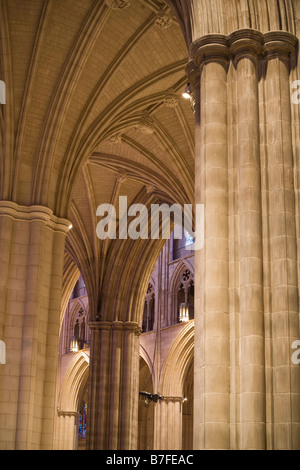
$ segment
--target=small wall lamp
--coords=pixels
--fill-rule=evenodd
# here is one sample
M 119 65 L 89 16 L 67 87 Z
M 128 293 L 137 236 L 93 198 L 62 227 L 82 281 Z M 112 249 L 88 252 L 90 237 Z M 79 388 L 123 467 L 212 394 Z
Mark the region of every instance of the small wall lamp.
M 78 352 L 79 350 L 79 344 L 78 340 L 74 335 L 72 338 L 71 336 L 70 345 L 70 351 L 73 352 Z
M 189 320 L 189 305 L 185 303 L 181 303 L 180 305 L 179 314 L 179 321 L 182 322 L 188 322 Z

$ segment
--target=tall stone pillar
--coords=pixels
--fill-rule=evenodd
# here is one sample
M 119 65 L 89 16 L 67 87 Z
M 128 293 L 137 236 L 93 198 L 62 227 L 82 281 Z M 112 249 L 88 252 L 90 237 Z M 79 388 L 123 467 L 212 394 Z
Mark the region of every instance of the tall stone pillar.
M 195 377 L 194 436 L 195 448 L 206 449 L 272 449 L 299 449 L 299 411 L 300 375 L 296 365 L 292 364 L 292 342 L 299 338 L 299 305 L 296 191 L 294 185 L 295 162 L 293 158 L 290 83 L 291 58 L 298 40 L 292 35 L 283 31 L 264 33 L 249 29 L 241 29 L 229 35 L 209 34 L 194 42 L 190 49 L 191 61 L 188 68 L 194 90 L 196 130 L 195 135 L 195 203 L 204 204 L 205 220 L 205 236 L 203 249 L 195 252 Z
M 194 85 L 196 124 L 195 175 L 195 200 L 197 204 L 204 204 L 205 218 L 205 234 L 203 249 L 195 252 L 195 351 L 195 365 L 194 444 L 196 449 L 229 449 L 230 404 L 229 387 L 230 382 L 229 329 L 229 289 L 228 204 L 228 155 L 227 140 L 228 136 L 227 119 L 227 80 L 228 50 L 226 40 L 222 35 L 209 35 L 192 44 L 191 55 L 199 71 L 197 76 L 194 66 L 190 67 L 196 78 Z
M 1 258 L 0 269 L 0 338 L 5 341 L 7 356 L 5 365 L 0 368 L 0 449 L 26 450 L 35 449 L 51 450 L 53 446 L 53 432 L 55 412 L 55 393 L 58 350 L 60 310 L 65 238 L 70 223 L 66 220 L 56 218 L 49 208 L 38 206 L 24 207 L 8 201 L 0 201 L 0 254 Z
M 96 321 L 89 324 L 91 331 L 91 346 L 89 380 L 89 404 L 87 428 L 87 450 L 131 450 L 137 448 L 138 417 L 139 379 L 137 372 L 139 368 L 139 336 L 141 329 L 136 322 L 106 321 Z
M 299 449 L 300 441 L 300 414 L 299 410 L 300 396 L 300 374 L 299 365 L 293 364 L 291 359 L 293 341 L 299 338 L 299 282 L 297 268 L 297 251 L 296 214 L 296 194 L 294 184 L 294 163 L 292 147 L 291 122 L 291 93 L 290 84 L 291 54 L 294 52 L 297 40 L 293 35 L 283 32 L 271 32 L 265 34 L 265 45 L 267 52 L 267 59 L 264 89 L 265 111 L 265 131 L 266 157 L 265 161 L 267 205 L 268 212 L 265 222 L 265 270 L 268 283 L 268 300 L 266 314 L 266 326 L 267 340 L 266 344 L 267 362 L 268 447 L 275 449 Z
M 237 246 L 239 265 L 239 371 L 239 399 L 238 431 L 237 447 L 243 449 L 265 449 L 265 384 L 264 329 L 263 278 L 262 213 L 259 122 L 259 95 L 258 91 L 259 73 L 259 60 L 263 51 L 263 35 L 257 31 L 241 30 L 232 34 L 229 39 L 229 46 L 236 72 L 237 107 L 236 111 L 237 131 L 237 154 L 236 158 L 238 199 L 237 203 L 238 223 L 238 237 Z

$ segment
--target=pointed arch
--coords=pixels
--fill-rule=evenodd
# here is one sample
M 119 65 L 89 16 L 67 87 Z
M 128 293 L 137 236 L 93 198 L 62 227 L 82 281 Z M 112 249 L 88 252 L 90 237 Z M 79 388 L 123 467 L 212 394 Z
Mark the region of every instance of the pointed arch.
M 189 286 L 194 280 L 194 267 L 190 260 L 186 258 L 178 260 L 174 271 L 171 276 L 170 281 L 168 292 L 168 320 L 169 324 L 173 324 L 178 322 L 178 318 L 179 304 L 178 297 L 181 285 L 183 284 L 182 275 L 186 269 L 190 271 L 190 278 L 186 285 L 186 289 L 188 284 Z M 184 297 L 188 295 L 183 292 Z M 182 301 L 186 301 L 183 298 Z
M 63 322 L 66 309 L 72 292 L 76 284 L 76 283 L 80 276 L 80 272 L 77 266 L 67 251 L 65 251 L 64 270 L 63 278 L 62 295 L 61 307 L 60 324 L 60 329 Z
M 194 321 L 190 321 L 181 331 L 171 347 L 162 367 L 161 378 L 161 394 L 164 396 L 183 396 L 184 382 L 185 377 L 194 358 Z
M 170 293 L 175 292 L 180 282 L 180 277 L 183 271 L 186 269 L 190 270 L 192 279 L 194 278 L 194 267 L 190 261 L 188 261 L 190 260 L 185 258 L 179 260 L 177 265 L 171 277 L 169 287 L 169 291 Z
M 70 363 L 59 391 L 57 403 L 57 410 L 77 412 L 81 397 L 87 384 L 89 369 L 89 356 L 87 351 L 81 351 L 76 354 L 74 358 Z

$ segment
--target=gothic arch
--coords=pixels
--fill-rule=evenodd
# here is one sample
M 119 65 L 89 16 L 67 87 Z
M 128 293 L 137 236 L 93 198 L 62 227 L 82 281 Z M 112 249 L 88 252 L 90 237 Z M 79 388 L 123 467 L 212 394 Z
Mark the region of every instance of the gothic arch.
M 194 278 L 194 268 L 191 262 L 187 259 L 180 259 L 171 277 L 169 289 L 168 302 L 168 310 L 169 322 L 172 324 L 177 322 L 178 304 L 178 294 L 182 281 L 181 277 L 185 270 L 188 270 L 190 273 L 190 281 L 186 285 L 185 289 L 193 282 Z
M 69 254 L 65 250 L 64 271 L 63 276 L 62 297 L 61 304 L 60 327 L 61 327 L 64 319 L 64 315 L 70 298 L 72 292 L 80 275 L 80 270 L 79 272 L 77 265 L 73 261 Z
M 144 396 L 140 395 L 139 397 L 138 416 L 138 425 L 139 429 L 138 438 L 138 450 L 148 450 L 153 449 L 154 441 L 154 409 L 153 402 L 147 405 L 144 399 Z M 146 391 L 153 394 L 153 378 L 151 368 L 147 362 L 142 355 L 140 355 L 139 374 L 139 391 Z
M 70 363 L 58 393 L 56 404 L 57 413 L 56 415 L 54 435 L 54 449 L 59 450 L 73 450 L 77 448 L 78 444 L 78 425 L 80 413 L 80 405 L 87 387 L 89 371 L 89 356 L 86 352 L 82 352 L 77 353 Z
M 152 376 L 153 367 L 153 363 L 149 355 L 144 347 L 140 344 L 140 359 L 144 361 L 147 365 Z
M 69 303 L 65 311 L 60 332 L 60 342 L 59 347 L 62 354 L 69 352 L 71 338 L 75 336 L 77 338 L 78 342 L 79 349 L 83 349 L 87 347 L 87 343 L 89 340 L 89 331 L 88 327 L 89 315 L 89 305 L 87 297 L 83 298 L 84 299 L 79 298 L 75 299 L 71 304 Z M 77 327 L 78 331 L 75 331 L 75 324 L 78 323 Z
M 194 275 L 194 267 L 191 262 L 187 259 L 181 259 L 178 263 L 174 271 L 170 280 L 170 286 L 169 288 L 170 292 L 174 292 L 177 288 L 180 281 L 180 276 L 185 269 L 187 269 L 191 272 L 191 276 L 193 279 Z
M 76 355 L 72 361 L 69 366 L 63 382 L 60 389 L 58 397 L 57 410 L 77 412 L 80 400 L 86 386 L 88 378 L 89 368 L 89 355 L 85 352 L 81 351 Z
M 183 397 L 184 379 L 194 357 L 194 321 L 190 321 L 181 331 L 175 340 L 164 362 L 161 374 L 161 394 L 164 396 L 172 396 Z
M 141 324 L 142 320 L 144 302 L 149 280 L 158 257 L 165 243 L 165 239 L 153 239 L 149 238 L 144 240 L 115 240 L 115 244 L 108 246 L 107 253 L 107 262 L 106 269 L 107 275 L 104 276 L 102 282 L 102 290 L 107 293 L 101 304 L 101 320 L 116 321 L 132 321 Z M 169 203 L 170 201 L 165 199 L 164 201 L 158 200 L 155 192 L 149 194 L 143 189 L 138 200 L 148 208 L 153 203 Z M 117 256 L 119 261 L 118 268 L 118 275 L 116 275 L 115 262 Z

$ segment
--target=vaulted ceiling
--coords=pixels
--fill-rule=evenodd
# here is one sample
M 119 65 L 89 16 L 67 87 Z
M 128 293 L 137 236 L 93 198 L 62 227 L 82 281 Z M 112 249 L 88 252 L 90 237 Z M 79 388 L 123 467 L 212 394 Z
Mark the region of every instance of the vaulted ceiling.
M 49 206 L 57 216 L 66 217 L 74 225 L 67 238 L 66 266 L 72 260 L 87 278 L 100 269 L 104 246 L 96 237 L 96 207 L 103 203 L 117 204 L 119 195 L 127 195 L 129 204 L 133 201 L 148 204 L 152 201 L 163 202 L 192 203 L 194 190 L 194 116 L 189 102 L 181 97 L 187 80 L 185 69 L 188 59 L 188 51 L 178 22 L 164 3 L 156 0 L 51 0 L 45 2 L 38 0 L 5 0 L 0 3 L 1 50 L 2 56 L 0 78 L 5 81 L 7 89 L 7 102 L 5 109 L 2 146 L 4 153 L 1 175 L 1 197 L 26 205 L 39 204 Z

